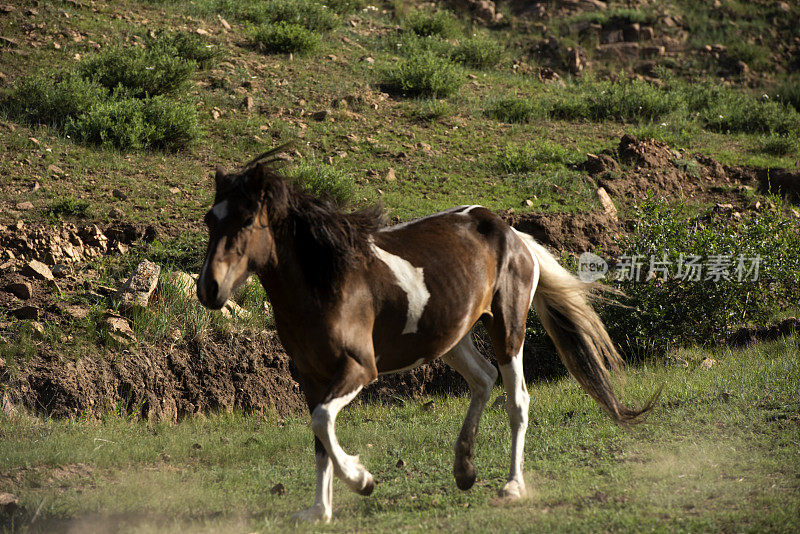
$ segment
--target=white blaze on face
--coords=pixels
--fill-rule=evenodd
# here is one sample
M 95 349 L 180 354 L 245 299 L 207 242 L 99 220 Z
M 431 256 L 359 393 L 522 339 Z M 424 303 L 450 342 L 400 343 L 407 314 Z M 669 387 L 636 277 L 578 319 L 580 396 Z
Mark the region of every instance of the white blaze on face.
M 228 200 L 224 200 L 220 202 L 213 206 L 212 210 L 211 210 L 214 215 L 218 221 L 222 220 L 227 216 L 228 212 Z
M 376 256 L 388 266 L 396 278 L 396 282 L 406 293 L 408 302 L 407 319 L 402 334 L 417 333 L 418 323 L 430 296 L 424 281 L 423 268 L 414 266 L 406 260 L 396 255 L 390 253 L 378 247 L 373 243 L 371 247 Z

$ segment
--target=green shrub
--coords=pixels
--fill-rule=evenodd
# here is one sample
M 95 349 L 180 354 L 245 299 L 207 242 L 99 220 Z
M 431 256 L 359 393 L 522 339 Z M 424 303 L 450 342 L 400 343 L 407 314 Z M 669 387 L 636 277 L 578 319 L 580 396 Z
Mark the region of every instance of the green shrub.
M 760 152 L 776 156 L 784 156 L 800 152 L 800 142 L 796 136 L 772 134 L 767 136 L 762 137 L 759 141 L 758 148 Z
M 127 48 L 115 47 L 86 59 L 79 64 L 78 70 L 82 77 L 92 80 L 109 89 L 123 88 L 128 96 L 138 98 L 174 93 L 186 88 L 189 80 L 196 70 L 198 63 L 175 55 L 165 48 L 145 49 L 131 47 Z
M 381 73 L 384 86 L 391 92 L 403 93 L 413 96 L 417 95 L 422 96 L 445 97 L 458 91 L 463 84 L 464 78 L 461 70 L 453 63 L 430 52 L 423 52 L 414 54 L 396 64 L 382 69 Z
M 560 97 L 554 100 L 551 113 L 554 118 L 569 119 L 585 119 L 593 121 L 600 121 L 609 119 L 628 122 L 652 121 L 667 115 L 681 106 L 681 93 L 669 92 L 643 81 L 635 80 L 628 80 L 616 83 L 608 82 L 586 82 L 574 85 L 577 91 L 564 91 Z
M 89 201 L 74 198 L 70 195 L 58 200 L 50 203 L 45 212 L 50 217 L 54 219 L 61 219 L 65 217 L 85 218 L 89 217 L 90 205 Z
M 445 117 L 450 116 L 453 112 L 452 108 L 446 100 L 423 100 L 416 103 L 415 107 L 411 110 L 409 114 L 412 119 L 424 122 L 429 122 L 438 120 Z
M 294 23 L 280 22 L 272 24 L 267 24 L 256 28 L 253 32 L 252 37 L 256 45 L 263 51 L 267 53 L 294 53 L 303 54 L 313 52 L 320 44 L 321 40 L 318 35 L 302 26 Z
M 800 114 L 790 107 L 782 103 L 764 99 L 760 99 L 744 94 L 731 92 L 726 94 L 701 114 L 708 129 L 720 132 L 728 132 L 774 133 L 800 135 Z
M 527 99 L 514 96 L 505 96 L 491 99 L 485 109 L 485 113 L 488 117 L 508 123 L 523 123 L 535 118 L 540 118 L 546 116 L 546 111 L 539 105 L 531 99 Z
M 203 38 L 198 35 L 186 32 L 178 32 L 174 33 L 161 31 L 153 37 L 149 36 L 146 39 L 146 45 L 150 50 L 161 52 L 196 62 L 200 68 L 207 68 L 213 64 L 219 55 L 219 49 L 207 43 Z
M 422 37 L 412 32 L 403 32 L 399 34 L 392 34 L 389 38 L 389 48 L 393 53 L 397 53 L 406 57 L 417 55 L 421 53 L 428 52 L 432 53 L 443 58 L 450 58 L 454 51 L 454 46 L 448 41 L 437 36 L 432 36 Z
M 72 118 L 77 117 L 96 102 L 104 100 L 107 96 L 107 90 L 96 83 L 72 74 L 61 76 L 46 76 L 35 76 L 22 79 L 6 96 L 2 101 L 2 107 L 12 116 L 29 124 L 44 124 L 56 127 L 61 127 Z
M 304 163 L 294 166 L 287 172 L 287 176 L 301 186 L 304 190 L 317 197 L 327 199 L 336 204 L 342 206 L 350 205 L 355 198 L 356 188 L 355 183 L 352 177 L 338 168 L 317 163 Z
M 257 24 L 282 23 L 298 25 L 312 31 L 325 31 L 335 28 L 339 22 L 338 16 L 324 4 L 315 1 L 293 0 L 272 0 L 245 2 L 239 7 L 230 10 L 234 16 Z
M 122 148 L 162 148 L 175 149 L 183 147 L 199 136 L 199 130 L 196 109 L 192 104 L 179 103 L 162 96 L 147 99 L 117 98 L 94 104 L 87 112 L 71 122 L 68 126 L 68 132 L 85 141 Z
M 487 69 L 493 67 L 499 62 L 503 52 L 503 47 L 496 41 L 488 37 L 476 35 L 462 41 L 455 49 L 453 53 L 453 59 L 457 62 L 476 69 Z
M 795 76 L 786 79 L 778 86 L 777 95 L 778 100 L 788 105 L 791 105 L 796 111 L 800 112 L 800 76 Z
M 678 208 L 671 207 L 663 201 L 649 200 L 635 207 L 632 219 L 636 221 L 632 232 L 620 241 L 623 255 L 643 255 L 643 272 L 639 281 L 618 281 L 615 285 L 624 291 L 631 309 L 607 307 L 601 313 L 614 339 L 630 353 L 639 353 L 644 350 L 665 353 L 670 347 L 722 341 L 733 327 L 744 324 L 764 324 L 782 307 L 798 300 L 800 292 L 800 224 L 778 210 L 746 213 L 741 220 L 731 221 L 709 214 L 692 219 L 683 216 Z M 681 254 L 701 256 L 700 264 L 707 264 L 715 256 L 722 256 L 731 263 L 726 270 L 731 279 L 707 279 L 708 269 L 701 270 L 700 281 L 680 280 L 675 277 Z M 670 275 L 666 278 L 645 280 L 651 255 L 660 261 L 665 255 L 670 264 Z M 746 272 L 753 264 L 747 258 L 760 257 L 758 280 L 752 281 Z M 744 277 L 740 283 L 736 270 L 740 254 L 744 259 Z
M 458 36 L 459 32 L 457 21 L 451 13 L 445 11 L 425 12 L 427 11 L 414 10 L 407 15 L 404 20 L 404 25 L 416 34 L 423 37 L 430 36 L 436 36 L 447 38 Z
M 337 14 L 343 14 L 354 13 L 364 8 L 366 4 L 366 0 L 326 0 L 324 4 Z
M 568 164 L 574 164 L 580 162 L 582 154 L 574 150 L 569 149 L 560 144 L 545 140 L 538 140 L 523 145 L 517 144 L 509 144 L 497 156 L 497 164 L 502 171 L 508 173 L 521 173 L 544 170 L 549 167 L 562 167 Z

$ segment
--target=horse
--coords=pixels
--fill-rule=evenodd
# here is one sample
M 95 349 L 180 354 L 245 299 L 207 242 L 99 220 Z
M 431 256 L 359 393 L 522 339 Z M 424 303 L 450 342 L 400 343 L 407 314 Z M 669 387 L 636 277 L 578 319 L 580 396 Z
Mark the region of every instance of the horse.
M 608 367 L 621 371 L 622 361 L 602 322 L 589 303 L 597 284 L 584 283 L 560 266 L 554 257 L 530 235 L 516 231 L 490 210 L 477 205 L 461 206 L 392 226 L 386 226 L 381 209 L 371 208 L 345 213 L 326 200 L 313 197 L 285 179 L 279 169 L 280 147 L 257 157 L 236 172 L 216 167 L 214 204 L 204 217 L 210 237 L 197 285 L 197 297 L 206 308 L 220 309 L 235 289 L 254 273 L 261 282 L 272 306 L 278 336 L 295 365 L 311 418 L 316 458 L 316 491 L 313 506 L 294 515 L 297 519 L 330 522 L 332 515 L 332 481 L 335 474 L 352 490 L 366 497 L 374 491 L 375 479 L 356 457 L 346 454 L 336 437 L 335 424 L 338 412 L 381 374 L 408 370 L 440 357 L 465 378 L 472 396 L 456 443 L 453 472 L 458 489 L 469 490 L 477 479 L 472 452 L 479 421 L 498 376 L 497 370 L 474 346 L 470 330 L 480 319 L 488 334 L 507 395 L 506 407 L 511 427 L 511 467 L 501 494 L 510 500 L 524 498 L 523 453 L 528 417 L 529 397 L 523 375 L 522 357 L 527 315 L 532 304 L 569 372 L 619 425 L 634 423 L 652 406 L 652 400 L 642 408 L 628 407 L 617 399 Z

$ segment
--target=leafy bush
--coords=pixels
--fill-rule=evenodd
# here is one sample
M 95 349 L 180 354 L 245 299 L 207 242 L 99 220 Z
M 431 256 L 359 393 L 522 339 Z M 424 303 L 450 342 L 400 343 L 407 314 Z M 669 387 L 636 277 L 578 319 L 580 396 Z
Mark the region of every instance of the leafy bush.
M 67 127 L 68 132 L 85 141 L 122 148 L 166 148 L 175 149 L 185 146 L 199 135 L 199 131 L 196 110 L 193 105 L 180 103 L 161 96 L 146 99 L 126 98 L 112 99 L 96 103 L 84 114 L 73 120 Z
M 794 76 L 784 80 L 777 90 L 777 96 L 778 100 L 788 105 L 791 105 L 796 111 L 800 112 L 800 76 Z
M 451 13 L 444 11 L 427 12 L 418 10 L 414 10 L 408 14 L 404 20 L 404 25 L 416 34 L 423 37 L 430 36 L 439 36 L 445 38 L 453 37 L 458 35 L 459 31 L 456 19 Z
M 89 215 L 90 204 L 88 201 L 74 198 L 70 195 L 53 202 L 46 208 L 46 214 L 53 219 L 59 219 L 66 217 L 87 218 Z
M 776 156 L 783 156 L 800 152 L 800 141 L 794 136 L 773 134 L 771 135 L 762 137 L 759 141 L 759 151 L 768 154 Z
M 340 206 L 345 206 L 351 203 L 355 197 L 356 189 L 355 182 L 351 176 L 339 169 L 329 166 L 304 162 L 291 168 L 287 173 L 288 177 L 305 190 L 314 196 L 327 199 Z
M 293 53 L 304 54 L 315 50 L 320 44 L 321 40 L 318 35 L 302 26 L 294 23 L 279 22 L 274 24 L 267 24 L 256 28 L 252 35 L 254 41 L 261 50 L 268 53 Z
M 782 134 L 800 135 L 800 115 L 793 109 L 785 104 L 763 98 L 759 99 L 745 94 L 726 91 L 705 110 L 701 112 L 701 116 L 704 120 L 707 128 L 714 131 L 725 132 L 777 133 Z
M 476 35 L 462 41 L 455 49 L 453 53 L 453 58 L 455 61 L 476 69 L 486 69 L 494 66 L 499 62 L 503 52 L 503 47 L 496 41 L 488 37 Z
M 335 28 L 339 22 L 338 16 L 323 3 L 313 1 L 293 0 L 259 0 L 236 3 L 238 4 L 223 11 L 229 12 L 232 16 L 258 24 L 277 23 L 295 24 L 312 31 L 325 31 Z M 217 2 L 221 5 L 230 4 L 230 2 Z
M 401 61 L 397 64 L 384 68 L 381 72 L 384 85 L 389 91 L 411 95 L 445 97 L 458 91 L 462 85 L 464 80 L 461 70 L 449 60 L 437 56 L 430 52 L 421 52 Z
M 186 88 L 190 78 L 196 70 L 197 63 L 173 54 L 169 48 L 155 48 L 143 49 L 131 47 L 127 48 L 115 47 L 86 59 L 79 64 L 78 70 L 83 78 L 92 80 L 109 89 L 123 88 L 127 96 L 138 98 L 174 93 Z
M 215 47 L 209 44 L 201 37 L 195 34 L 184 32 L 159 32 L 154 37 L 148 36 L 146 42 L 146 46 L 152 50 L 172 55 L 188 60 L 195 61 L 200 68 L 207 68 L 212 65 L 219 55 L 219 50 Z
M 581 159 L 581 153 L 567 148 L 560 144 L 545 140 L 538 140 L 523 145 L 517 144 L 509 144 L 497 155 L 497 163 L 501 170 L 508 173 L 521 173 L 541 170 L 550 167 L 561 167 L 565 165 L 578 163 Z
M 644 350 L 662 353 L 673 346 L 718 342 L 727 335 L 731 327 L 747 323 L 762 324 L 771 318 L 777 307 L 796 301 L 800 295 L 800 225 L 796 219 L 787 218 L 780 210 L 747 213 L 740 221 L 727 221 L 711 213 L 692 219 L 682 216 L 678 208 L 668 206 L 664 201 L 649 200 L 636 207 L 632 217 L 636 221 L 634 230 L 621 241 L 623 255 L 643 255 L 642 277 L 637 281 L 619 281 L 615 284 L 626 293 L 631 310 L 610 306 L 604 309 L 602 315 L 614 339 L 633 354 Z M 708 267 L 701 271 L 699 281 L 683 280 L 674 277 L 683 253 L 685 268 L 687 255 L 696 255 L 703 258 L 699 265 L 708 264 L 715 255 L 730 263 L 725 270 L 730 279 L 710 277 Z M 671 268 L 668 277 L 661 276 L 645 281 L 651 255 L 658 261 L 665 257 Z M 760 257 L 758 281 L 751 281 L 753 272 L 748 275 L 754 257 Z M 743 258 L 743 281 L 738 281 L 739 256 Z
M 576 92 L 569 91 L 552 103 L 551 115 L 555 118 L 570 119 L 587 119 L 593 121 L 599 121 L 610 119 L 626 122 L 653 121 L 672 112 L 681 105 L 680 93 L 668 92 L 646 82 L 637 80 L 629 80 L 615 83 L 609 82 L 586 82 L 575 85 Z
M 546 116 L 546 111 L 531 99 L 526 99 L 513 96 L 504 96 L 496 98 L 490 100 L 485 110 L 485 114 L 489 117 L 503 122 L 512 123 L 520 123 L 527 122 L 532 119 Z
M 71 119 L 81 114 L 95 102 L 102 101 L 107 97 L 107 90 L 96 83 L 72 74 L 68 74 L 60 77 L 42 76 L 25 77 L 7 95 L 2 102 L 2 107 L 13 116 L 30 124 L 44 124 L 60 128 Z
M 448 41 L 437 36 L 432 36 L 422 37 L 412 32 L 403 32 L 399 34 L 393 34 L 389 36 L 389 49 L 393 52 L 406 57 L 417 55 L 424 52 L 430 52 L 443 58 L 450 58 L 454 51 L 453 45 Z
M 450 105 L 447 101 L 441 100 L 422 100 L 411 110 L 409 114 L 411 118 L 419 121 L 428 122 L 437 120 L 451 115 L 453 111 Z

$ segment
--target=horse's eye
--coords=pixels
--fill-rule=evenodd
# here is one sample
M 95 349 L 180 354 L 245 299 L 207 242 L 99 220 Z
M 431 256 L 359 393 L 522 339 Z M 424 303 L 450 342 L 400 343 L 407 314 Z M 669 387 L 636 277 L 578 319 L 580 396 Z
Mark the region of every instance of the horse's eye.
M 246 227 L 251 226 L 254 222 L 254 217 L 250 216 L 245 220 L 244 225 Z

